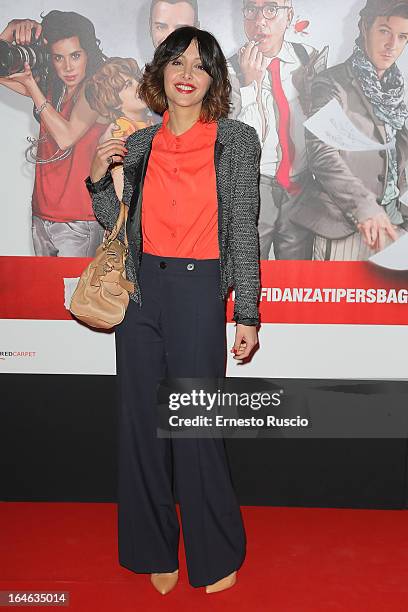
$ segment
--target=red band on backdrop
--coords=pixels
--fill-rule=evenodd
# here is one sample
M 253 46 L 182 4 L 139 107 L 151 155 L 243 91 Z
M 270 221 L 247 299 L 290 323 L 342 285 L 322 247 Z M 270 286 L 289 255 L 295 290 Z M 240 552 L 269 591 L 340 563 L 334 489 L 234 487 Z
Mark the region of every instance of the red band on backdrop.
M 311 324 L 354 324 L 403 325 L 408 323 L 408 273 L 384 270 L 366 262 L 268 261 L 262 261 L 261 266 L 262 288 L 260 306 L 261 322 L 268 323 Z M 64 278 L 78 278 L 90 260 L 77 258 L 29 257 L 0 257 L 0 276 L 3 280 L 0 289 L 0 319 L 25 319 L 68 320 L 72 318 L 64 306 Z M 227 320 L 232 321 L 233 302 L 230 297 L 227 308 Z

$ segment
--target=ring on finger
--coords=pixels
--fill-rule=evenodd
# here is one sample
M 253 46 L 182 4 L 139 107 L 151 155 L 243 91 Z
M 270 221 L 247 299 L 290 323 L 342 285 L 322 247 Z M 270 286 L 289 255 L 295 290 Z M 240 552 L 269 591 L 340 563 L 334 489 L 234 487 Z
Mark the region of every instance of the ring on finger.
M 106 162 L 107 160 L 107 162 L 110 166 L 113 162 L 113 158 L 112 156 L 108 156 Z

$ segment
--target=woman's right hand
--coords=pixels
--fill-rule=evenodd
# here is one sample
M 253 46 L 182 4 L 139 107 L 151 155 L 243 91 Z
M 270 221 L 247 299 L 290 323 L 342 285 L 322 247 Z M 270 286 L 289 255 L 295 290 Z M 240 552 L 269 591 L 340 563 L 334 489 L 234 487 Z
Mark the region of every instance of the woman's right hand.
M 30 19 L 15 19 L 10 21 L 6 27 L 0 35 L 0 39 L 4 40 L 11 43 L 15 40 L 16 43 L 22 45 L 27 45 L 31 43 L 32 28 L 35 28 L 35 39 L 38 40 L 42 30 L 42 25 L 37 21 Z
M 106 173 L 111 164 L 117 162 L 122 162 L 128 150 L 124 147 L 125 138 L 111 138 L 98 146 L 91 166 L 90 175 L 91 181 L 94 183 L 100 180 Z
M 394 242 L 398 237 L 398 236 L 394 226 L 385 212 L 379 212 L 378 214 L 357 224 L 357 227 L 364 240 L 368 246 L 375 250 L 380 251 L 385 247 L 385 236 L 388 235 Z

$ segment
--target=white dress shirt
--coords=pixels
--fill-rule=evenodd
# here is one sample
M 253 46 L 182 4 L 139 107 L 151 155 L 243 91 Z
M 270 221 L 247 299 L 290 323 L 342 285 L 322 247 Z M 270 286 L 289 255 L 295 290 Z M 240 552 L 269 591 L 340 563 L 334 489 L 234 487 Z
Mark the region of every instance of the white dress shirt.
M 262 145 L 262 150 L 260 164 L 260 173 L 274 178 L 281 156 L 278 135 L 278 119 L 277 108 L 273 98 L 269 71 L 267 69 L 261 87 L 262 108 L 257 100 L 258 88 L 256 80 L 246 86 L 240 88 L 241 102 L 242 106 L 237 118 L 256 129 Z M 277 56 L 280 60 L 282 86 L 290 107 L 290 135 L 295 147 L 295 157 L 290 176 L 294 177 L 307 169 L 306 149 L 303 123 L 306 119 L 299 101 L 299 94 L 292 82 L 292 73 L 300 67 L 301 63 L 295 52 L 291 42 L 284 41 L 281 49 Z M 261 112 L 263 112 L 266 126 L 265 135 L 262 134 L 262 119 Z M 313 51 L 313 47 L 303 45 L 309 54 Z

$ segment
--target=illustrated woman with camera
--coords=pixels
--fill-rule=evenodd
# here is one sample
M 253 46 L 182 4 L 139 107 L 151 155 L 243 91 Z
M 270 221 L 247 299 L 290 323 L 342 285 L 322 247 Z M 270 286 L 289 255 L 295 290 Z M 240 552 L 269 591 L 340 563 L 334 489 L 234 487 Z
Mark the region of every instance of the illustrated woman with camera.
M 76 13 L 53 10 L 43 17 L 41 24 L 31 19 L 11 21 L 0 35 L 0 83 L 19 94 L 31 97 L 34 103 L 34 115 L 41 125 L 38 139 L 32 139 L 32 143 L 26 153 L 26 159 L 36 164 L 34 189 L 32 199 L 32 234 L 35 254 L 42 256 L 92 257 L 103 236 L 103 229 L 93 214 L 91 199 L 83 181 L 89 173 L 90 164 L 102 133 L 106 130 L 106 121 L 95 111 L 91 109 L 84 95 L 84 81 L 97 71 L 106 59 L 99 46 L 92 21 Z

